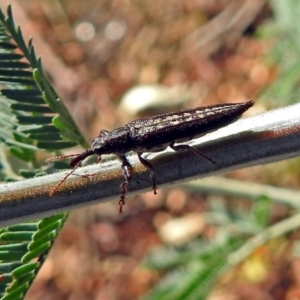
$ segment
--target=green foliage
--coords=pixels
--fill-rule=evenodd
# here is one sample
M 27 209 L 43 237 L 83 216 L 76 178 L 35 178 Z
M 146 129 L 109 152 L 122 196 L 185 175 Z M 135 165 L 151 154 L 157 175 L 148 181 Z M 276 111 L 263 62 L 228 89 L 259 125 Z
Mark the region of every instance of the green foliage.
M 60 215 L 47 218 L 37 223 L 26 223 L 10 226 L 1 230 L 0 239 L 3 244 L 0 247 L 0 271 L 2 279 L 2 285 L 0 285 L 0 295 L 1 299 L 22 299 L 27 291 L 41 266 L 47 253 L 48 253 L 65 221 L 66 217 L 65 213 Z
M 236 250 L 245 240 L 244 239 L 229 239 L 222 244 L 215 242 L 196 241 L 190 245 L 182 249 L 178 248 L 158 249 L 153 252 L 146 264 L 149 268 L 162 269 L 168 271 L 167 275 L 163 279 L 156 288 L 147 295 L 146 299 L 170 299 L 174 300 L 178 299 L 205 299 L 211 290 L 211 288 L 222 272 L 224 271 L 229 254 Z
M 268 57 L 270 64 L 275 65 L 279 72 L 279 74 L 275 82 L 265 90 L 261 97 L 276 106 L 282 106 L 298 102 L 298 97 L 300 90 L 300 66 L 299 62 L 300 58 L 299 54 L 300 52 L 300 21 L 299 17 L 300 9 L 299 1 L 295 0 L 287 1 L 273 0 L 268 2 L 270 3 L 274 16 L 267 24 L 260 29 L 259 34 L 265 38 L 267 37 L 275 42 Z
M 53 151 L 70 147 L 80 144 L 86 147 L 86 142 L 82 136 L 62 102 L 48 81 L 43 71 L 40 59 L 36 57 L 32 41 L 27 46 L 22 36 L 22 33 L 19 27 L 15 27 L 12 15 L 11 8 L 8 7 L 8 18 L 0 10 L 0 20 L 2 24 L 0 28 L 0 58 L 1 62 L 0 73 L 0 82 L 6 87 L 1 89 L 1 120 L 3 120 L 0 135 L 0 139 L 8 146 L 11 153 L 20 159 L 26 161 L 34 161 L 35 157 L 35 152 L 40 149 Z M 14 49 L 18 49 L 22 54 L 16 54 Z
M 36 57 L 32 41 L 27 46 L 23 38 L 20 27 L 15 26 L 10 5 L 7 11 L 7 17 L 0 9 L 0 85 L 1 89 L 0 102 L 0 160 L 1 164 L 0 173 L 2 179 L 8 181 L 35 176 L 45 173 L 47 171 L 41 168 L 36 155 L 38 151 L 56 151 L 79 144 L 86 148 L 87 144 L 68 112 L 52 87 L 44 73 L 40 59 Z M 1 276 L 0 295 L 1 299 L 23 299 L 26 293 L 62 227 L 66 218 L 66 214 L 60 214 L 34 223 L 20 224 L 1 229 L 0 234 L 0 272 Z M 16 170 L 10 166 L 16 163 Z
M 271 213 L 273 206 L 269 198 L 263 197 L 259 197 L 251 209 L 232 206 L 228 207 L 221 201 L 211 201 L 211 212 L 203 216 L 207 223 L 216 226 L 217 234 L 213 240 L 201 239 L 200 238 L 186 245 L 179 247 L 161 247 L 152 251 L 145 264 L 148 267 L 166 273 L 160 283 L 144 298 L 148 300 L 170 299 L 174 300 L 207 299 L 208 296 L 216 282 L 224 272 L 235 267 L 242 262 L 256 249 L 265 244 L 273 238 L 296 228 L 297 224 L 291 222 L 290 226 L 285 226 L 289 220 L 274 225 L 275 234 L 270 234 L 273 226 L 270 226 L 271 220 Z M 282 230 L 278 230 L 281 226 Z

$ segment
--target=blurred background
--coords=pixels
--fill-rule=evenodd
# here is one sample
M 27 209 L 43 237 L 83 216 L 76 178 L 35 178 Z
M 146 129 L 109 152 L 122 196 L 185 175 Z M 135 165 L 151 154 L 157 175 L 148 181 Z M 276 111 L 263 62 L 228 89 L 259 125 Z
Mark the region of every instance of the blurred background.
M 8 1 L 0 0 L 2 9 L 11 2 L 16 22 L 20 25 L 27 40 L 32 36 L 36 50 L 54 86 L 89 142 L 103 129 L 109 130 L 141 117 L 204 105 L 231 102 L 242 102 L 253 98 L 257 103 L 245 115 L 257 114 L 269 109 L 297 102 L 299 97 L 300 67 L 299 61 L 300 49 L 300 2 L 293 0 L 256 0 L 167 0 L 163 1 L 135 0 L 36 0 Z M 265 243 L 250 253 L 232 262 L 229 258 L 261 232 L 289 218 L 296 210 L 290 205 L 279 204 L 262 192 L 264 185 L 285 187 L 281 198 L 299 197 L 299 159 L 236 171 L 224 175 L 224 182 L 217 178 L 170 189 L 158 189 L 158 194 L 147 193 L 127 199 L 123 214 L 119 216 L 117 201 L 73 211 L 27 296 L 27 300 L 42 299 L 122 299 L 199 299 L 222 300 L 249 299 L 300 299 L 300 287 L 299 232 L 296 225 L 291 232 L 272 239 L 265 238 Z M 259 183 L 257 195 L 253 196 L 252 182 Z M 227 191 L 231 184 L 242 192 Z M 214 186 L 223 189 L 223 193 L 214 194 Z

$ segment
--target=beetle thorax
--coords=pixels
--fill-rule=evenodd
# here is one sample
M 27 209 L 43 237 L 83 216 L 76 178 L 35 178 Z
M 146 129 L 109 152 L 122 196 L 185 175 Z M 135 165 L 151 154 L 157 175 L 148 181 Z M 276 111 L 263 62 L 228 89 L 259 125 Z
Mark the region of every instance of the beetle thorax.
M 129 136 L 130 130 L 125 126 L 117 128 L 110 132 L 103 130 L 102 130 L 97 138 L 95 138 L 92 144 L 92 148 L 95 152 L 97 155 L 108 154 L 112 154 L 123 155 L 128 152 L 132 150 L 132 146 L 133 146 Z

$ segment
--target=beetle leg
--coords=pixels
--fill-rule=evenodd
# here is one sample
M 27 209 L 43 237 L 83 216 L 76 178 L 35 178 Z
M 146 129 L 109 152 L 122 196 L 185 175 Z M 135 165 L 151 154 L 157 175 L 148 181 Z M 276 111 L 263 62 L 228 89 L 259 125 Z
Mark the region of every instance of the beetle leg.
M 154 194 L 157 194 L 156 190 L 157 190 L 156 182 L 155 177 L 153 165 L 147 160 L 142 157 L 142 153 L 137 153 L 138 157 L 140 161 L 146 168 L 150 169 L 150 176 L 152 180 L 152 188 L 154 192 Z
M 175 151 L 187 151 L 187 150 L 191 151 L 198 156 L 200 156 L 213 164 L 215 164 L 215 162 L 210 158 L 202 153 L 196 149 L 186 144 L 174 145 L 174 142 L 170 144 L 169 147 Z
M 121 160 L 122 164 L 121 166 L 125 180 L 120 186 L 121 188 L 121 194 L 119 204 L 120 208 L 119 209 L 119 213 L 122 213 L 122 208 L 125 204 L 125 195 L 127 191 L 127 187 L 132 177 L 133 170 L 131 165 L 128 160 L 125 156 L 119 156 L 117 157 Z

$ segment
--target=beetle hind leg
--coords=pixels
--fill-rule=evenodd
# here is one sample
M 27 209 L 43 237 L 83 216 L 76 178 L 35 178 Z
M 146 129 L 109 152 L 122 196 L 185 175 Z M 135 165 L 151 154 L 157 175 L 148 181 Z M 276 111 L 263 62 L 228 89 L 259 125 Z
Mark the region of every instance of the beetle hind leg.
M 142 153 L 137 153 L 138 157 L 140 161 L 144 166 L 150 170 L 150 176 L 152 180 L 152 188 L 154 192 L 154 194 L 157 194 L 157 189 L 155 176 L 154 169 L 153 165 L 147 160 L 142 157 Z
M 215 164 L 215 161 L 214 161 L 210 158 L 202 153 L 196 149 L 186 144 L 174 145 L 174 143 L 172 143 L 168 146 L 175 151 L 187 151 L 185 150 L 191 151 L 198 156 L 200 156 L 213 164 Z

